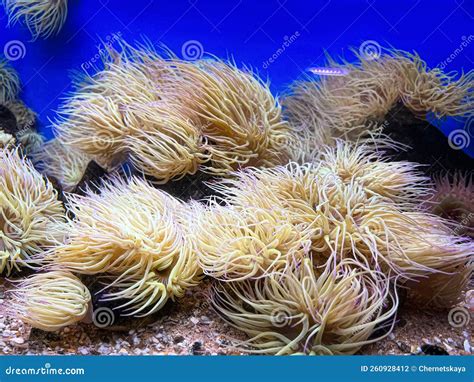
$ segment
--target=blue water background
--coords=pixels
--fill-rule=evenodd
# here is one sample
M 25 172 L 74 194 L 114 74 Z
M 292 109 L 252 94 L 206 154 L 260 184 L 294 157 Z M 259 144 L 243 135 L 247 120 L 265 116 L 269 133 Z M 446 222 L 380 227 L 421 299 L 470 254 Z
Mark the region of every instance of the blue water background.
M 24 85 L 23 100 L 39 114 L 42 132 L 50 137 L 49 120 L 53 118 L 62 98 L 70 88 L 70 74 L 72 70 L 87 70 L 104 43 L 113 43 L 117 35 L 131 41 L 147 36 L 153 43 L 163 43 L 181 57 L 183 45 L 192 40 L 197 41 L 209 53 L 222 57 L 233 57 L 238 64 L 246 64 L 258 70 L 261 75 L 270 79 L 273 92 L 281 93 L 290 82 L 304 74 L 309 66 L 324 66 L 324 52 L 351 59 L 350 46 L 359 47 L 364 41 L 372 40 L 383 46 L 391 45 L 404 50 L 416 50 L 432 67 L 441 66 L 448 70 L 467 71 L 473 68 L 474 56 L 474 0 L 416 0 L 412 1 L 366 0 L 315 0 L 311 1 L 271 0 L 232 0 L 228 1 L 194 0 L 161 1 L 141 0 L 69 0 L 69 17 L 60 35 L 50 39 L 31 42 L 29 32 L 19 26 L 7 29 L 5 14 L 0 9 L 0 49 L 11 40 L 21 41 L 25 46 L 25 56 L 11 63 L 19 72 Z M 462 127 L 462 122 L 447 121 L 442 124 L 444 131 Z M 272 63 L 268 61 L 288 40 L 292 41 Z M 474 153 L 474 131 L 471 131 L 471 144 L 467 151 Z

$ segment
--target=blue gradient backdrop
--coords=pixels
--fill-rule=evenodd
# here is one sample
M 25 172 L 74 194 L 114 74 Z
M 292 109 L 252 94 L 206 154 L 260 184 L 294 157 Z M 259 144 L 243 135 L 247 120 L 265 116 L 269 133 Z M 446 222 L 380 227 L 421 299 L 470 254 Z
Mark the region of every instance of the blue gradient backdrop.
M 65 26 L 59 35 L 50 39 L 31 42 L 29 33 L 20 26 L 6 29 L 6 15 L 0 9 L 0 49 L 11 40 L 19 40 L 25 44 L 25 56 L 11 63 L 19 72 L 24 85 L 23 100 L 39 114 L 43 131 L 47 132 L 49 118 L 54 118 L 56 109 L 70 86 L 70 70 L 81 70 L 97 54 L 101 40 L 106 41 L 116 34 L 132 41 L 146 35 L 152 42 L 163 43 L 180 56 L 183 44 L 190 40 L 197 40 L 207 52 L 223 57 L 233 56 L 237 63 L 244 63 L 257 69 L 271 80 L 273 91 L 277 93 L 309 67 L 324 65 L 324 50 L 333 55 L 343 55 L 350 59 L 349 45 L 357 47 L 366 40 L 373 40 L 381 44 L 407 50 L 416 50 L 431 66 L 446 65 L 446 70 L 471 70 L 474 61 L 474 0 L 417 0 L 413 1 L 371 0 L 336 1 L 326 0 L 301 1 L 267 0 L 231 0 L 227 1 L 193 0 L 160 1 L 142 0 L 70 0 L 69 15 Z M 299 33 L 295 41 L 268 67 L 264 64 L 281 46 L 285 39 Z M 469 39 L 472 43 L 464 47 L 459 51 L 461 44 Z M 455 54 L 450 63 L 445 60 Z

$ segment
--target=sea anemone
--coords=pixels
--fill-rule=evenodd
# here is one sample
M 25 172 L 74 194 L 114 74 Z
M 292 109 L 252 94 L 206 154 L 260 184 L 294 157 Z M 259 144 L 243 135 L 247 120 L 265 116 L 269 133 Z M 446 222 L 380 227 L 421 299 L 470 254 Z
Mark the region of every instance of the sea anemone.
M 195 174 L 201 165 L 208 160 L 209 155 L 205 153 L 202 145 L 203 139 L 197 126 L 176 111 L 155 105 L 142 104 L 134 107 L 134 111 L 130 116 L 130 120 L 134 120 L 143 127 L 134 134 L 126 138 L 126 148 L 130 153 L 130 160 L 135 167 L 158 180 L 158 183 L 165 183 L 172 179 L 177 180 L 188 174 Z
M 462 302 L 469 287 L 472 283 L 473 269 L 474 271 L 472 260 L 471 263 L 459 264 L 454 263 L 454 265 L 447 264 L 443 270 L 429 275 L 414 282 L 408 284 L 410 290 L 409 299 L 420 306 L 427 306 L 444 309 L 453 307 Z
M 16 316 L 33 327 L 46 331 L 56 331 L 66 326 L 74 324 L 81 321 L 87 314 L 91 300 L 91 296 L 88 290 L 77 277 L 70 273 L 64 271 L 56 270 L 50 272 L 35 274 L 21 281 L 17 282 L 16 288 L 10 292 L 12 296 L 9 308 L 13 313 Z
M 342 261 L 333 268 L 329 265 L 322 269 L 317 268 L 309 258 L 281 271 L 271 273 L 261 279 L 216 284 L 211 297 L 213 306 L 223 319 L 249 335 L 250 339 L 241 344 L 242 348 L 251 352 L 282 355 L 298 353 L 311 354 L 353 354 L 363 345 L 379 340 L 390 332 L 376 338 L 370 338 L 377 326 L 384 325 L 392 325 L 398 305 L 397 297 L 394 293 L 387 278 L 378 272 L 360 270 L 350 261 Z
M 56 178 L 60 183 L 64 191 L 71 192 L 82 179 L 85 171 L 90 160 L 88 156 L 64 145 L 55 138 L 31 153 L 32 160 L 38 170 L 44 174 Z
M 263 83 L 251 73 L 217 60 L 201 61 L 193 63 L 181 61 L 174 57 L 163 58 L 152 48 L 145 46 L 134 48 L 122 41 L 120 51 L 110 50 L 104 58 L 104 68 L 91 77 L 81 77 L 76 79 L 77 90 L 70 96 L 60 113 L 61 117 L 55 129 L 58 137 L 64 144 L 72 146 L 108 164 L 108 168 L 117 167 L 129 158 L 135 167 L 161 183 L 195 173 L 200 170 L 223 175 L 242 166 L 257 165 L 275 165 L 285 160 L 286 143 L 293 137 L 287 125 L 281 118 L 281 108 Z
M 17 122 L 17 127 L 19 132 L 24 132 L 30 130 L 34 130 L 36 122 L 36 114 L 30 109 L 20 100 L 14 100 L 5 102 L 5 106 L 14 114 Z
M 200 163 L 207 160 L 200 147 L 202 141 L 197 127 L 175 109 L 164 107 L 161 98 L 159 83 L 155 72 L 150 73 L 149 67 L 126 54 L 126 46 L 118 59 L 112 52 L 110 58 L 105 60 L 105 68 L 92 77 L 77 78 L 77 91 L 71 95 L 68 101 L 61 110 L 61 122 L 55 126 L 56 134 L 63 143 L 86 153 L 111 169 L 124 162 L 129 157 L 132 163 L 140 170 L 153 177 L 159 182 L 164 183 L 173 178 L 179 178 L 196 172 Z M 154 54 L 153 61 L 156 67 L 159 62 L 166 62 Z M 167 70 L 165 63 L 162 70 Z
M 206 170 L 216 174 L 225 175 L 241 167 L 254 166 L 268 167 L 286 162 L 288 158 L 287 150 L 293 139 L 289 126 L 281 117 L 281 107 L 270 91 L 268 85 L 264 83 L 252 71 L 238 69 L 235 65 L 217 60 L 201 60 L 193 63 L 174 61 L 178 75 L 171 73 L 171 79 L 165 83 L 163 97 L 179 100 L 190 118 L 196 120 L 205 142 L 205 150 L 210 153 L 211 165 L 206 167 Z
M 50 245 L 56 240 L 62 240 L 62 232 L 55 229 L 56 222 L 64 220 L 65 212 L 61 202 L 57 198 L 57 194 L 52 185 L 37 172 L 30 161 L 20 156 L 18 150 L 0 149 L 0 195 L 2 208 L 0 239 L 0 273 L 6 272 L 7 277 L 14 269 L 18 270 L 24 266 L 33 266 L 42 260 L 44 249 Z
M 235 178 L 219 183 L 215 188 L 230 207 L 245 215 L 245 211 L 257 209 L 272 213 L 277 221 L 290 223 L 300 229 L 307 230 L 311 244 L 311 256 L 316 264 L 322 265 L 336 254 L 338 259 L 353 258 L 366 267 L 401 276 L 402 280 L 423 277 L 438 270 L 442 272 L 448 264 L 462 264 L 467 262 L 472 254 L 472 248 L 465 240 L 454 235 L 449 222 L 441 218 L 417 210 L 420 203 L 431 192 L 423 177 L 416 172 L 413 164 L 402 162 L 381 162 L 375 154 L 371 155 L 365 148 L 346 144 L 335 149 L 328 149 L 322 154 L 320 163 L 301 165 L 295 163 L 270 169 L 249 169 L 237 173 Z M 227 242 L 221 234 L 227 232 L 232 225 L 223 224 L 214 229 L 207 228 L 209 232 L 215 232 L 215 244 Z M 252 252 L 248 246 L 246 251 L 234 252 L 233 257 L 251 256 Z M 218 264 L 209 261 L 204 267 L 208 273 L 210 268 L 223 269 Z M 238 233 L 239 223 L 234 228 Z
M 22 150 L 25 155 L 30 156 L 34 152 L 40 149 L 44 143 L 44 139 L 42 135 L 33 129 L 27 129 L 16 134 L 16 138 L 18 142 L 21 146 Z
M 294 83 L 282 102 L 289 121 L 297 131 L 312 130 L 315 143 L 309 147 L 313 149 L 328 144 L 333 146 L 335 138 L 356 141 L 380 135 L 384 127 L 384 119 L 388 112 L 397 102 L 401 102 L 419 117 L 424 118 L 428 112 L 432 112 L 438 118 L 449 116 L 471 117 L 472 113 L 474 71 L 459 76 L 455 73 L 444 73 L 440 68 L 428 69 L 426 64 L 418 55 L 398 50 L 386 50 L 378 58 L 368 60 L 356 53 L 359 62 L 351 64 L 345 61 L 340 64 L 329 58 L 329 65 L 344 70 L 345 76 L 324 76 L 317 81 L 305 79 Z
M 432 195 L 432 190 L 430 178 L 426 176 L 419 170 L 420 166 L 414 163 L 402 161 L 389 161 L 382 150 L 377 150 L 365 144 L 356 145 L 338 140 L 335 147 L 325 147 L 320 154 L 319 159 L 321 164 L 320 169 L 321 174 L 335 175 L 344 183 L 355 181 L 362 186 L 368 195 L 377 195 L 391 200 L 399 205 L 406 203 L 418 203 L 423 199 Z
M 437 216 L 419 212 L 407 213 L 409 218 L 416 222 L 410 233 L 403 236 L 400 240 L 400 246 L 407 260 L 401 263 L 407 274 L 411 274 L 411 278 L 405 283 L 412 291 L 412 295 L 423 301 L 425 305 L 448 307 L 454 306 L 462 297 L 472 279 L 474 252 L 474 242 L 464 237 L 458 236 L 449 221 L 444 220 Z
M 308 253 L 311 246 L 310 235 L 310 230 L 292 224 L 291 220 L 284 218 L 282 213 L 267 209 L 251 207 L 244 211 L 216 205 L 209 208 L 197 207 L 191 232 L 193 232 L 199 262 L 205 273 L 215 278 L 223 280 L 241 281 L 251 278 L 259 278 L 269 273 L 283 269 L 296 260 L 300 260 Z
M 102 187 L 99 195 L 88 191 L 85 196 L 68 195 L 68 203 L 74 218 L 63 224 L 66 235 L 65 240 L 57 242 L 48 255 L 48 259 L 55 265 L 73 272 L 88 275 L 104 275 L 106 282 L 104 300 L 118 300 L 122 304 L 116 308 L 124 309 L 124 314 L 135 315 L 143 315 L 150 314 L 160 309 L 169 298 L 181 297 L 186 289 L 199 283 L 201 273 L 191 244 L 189 240 L 181 203 L 165 193 L 154 188 L 144 181 L 133 177 L 128 183 L 114 177 L 110 182 Z
M 456 172 L 452 174 L 439 175 L 434 177 L 434 186 L 435 192 L 432 198 L 426 203 L 428 210 L 435 214 L 459 223 L 455 230 L 458 235 L 468 235 L 474 238 L 474 184 L 472 175 Z
M 8 17 L 9 26 L 13 25 L 20 21 L 26 25 L 32 35 L 33 41 L 39 37 L 48 38 L 59 33 L 65 22 L 67 17 L 68 7 L 68 0 L 3 0 L 3 4 Z
M 0 60 L 0 105 L 18 98 L 17 97 L 21 87 L 19 77 L 15 70 L 10 66 L 8 62 L 4 60 Z

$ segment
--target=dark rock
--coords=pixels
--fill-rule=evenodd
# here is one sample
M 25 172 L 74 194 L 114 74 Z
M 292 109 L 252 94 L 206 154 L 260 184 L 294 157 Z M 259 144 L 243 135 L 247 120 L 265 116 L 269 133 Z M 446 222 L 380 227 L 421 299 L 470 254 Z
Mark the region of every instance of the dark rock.
M 175 344 L 182 343 L 180 342 L 184 341 L 185 338 L 182 336 L 180 335 L 175 337 L 174 336 L 173 340 Z
M 178 180 L 171 180 L 165 184 L 156 184 L 153 178 L 147 176 L 147 179 L 153 183 L 155 187 L 166 192 L 175 197 L 184 201 L 197 200 L 201 200 L 217 194 L 216 192 L 210 188 L 208 184 L 215 180 L 216 178 L 208 174 L 199 171 L 193 175 L 187 175 Z
M 191 348 L 191 353 L 194 355 L 199 355 L 203 354 L 203 350 L 202 343 L 198 341 L 194 342 Z
M 400 318 L 397 322 L 397 326 L 398 328 L 402 328 L 406 326 L 407 322 L 404 318 Z
M 66 199 L 64 194 L 63 189 L 60 183 L 57 179 L 57 178 L 50 176 L 44 176 L 52 185 L 53 187 L 56 191 L 58 195 L 58 200 L 62 202 L 65 207 L 66 205 Z
M 91 161 L 88 165 L 80 182 L 78 183 L 73 191 L 73 193 L 81 195 L 85 195 L 85 190 L 90 189 L 96 193 L 99 189 L 101 184 L 107 173 L 105 170 L 94 161 Z
M 14 114 L 4 105 L 0 105 L 0 130 L 1 130 L 8 134 L 15 136 L 18 131 L 18 128 L 16 118 Z
M 449 355 L 449 353 L 443 348 L 439 346 L 435 345 L 427 344 L 425 344 L 421 346 L 421 351 L 422 349 L 423 354 L 428 355 Z
M 401 341 L 397 341 L 396 343 L 398 348 L 404 353 L 410 353 L 411 351 L 411 347 L 407 344 Z
M 387 154 L 394 160 L 404 160 L 428 165 L 422 169 L 430 176 L 437 173 L 455 170 L 470 171 L 474 168 L 474 160 L 461 150 L 454 150 L 449 145 L 448 138 L 438 128 L 427 121 L 416 116 L 407 108 L 403 104 L 399 103 L 392 108 L 387 115 L 384 124 L 383 133 L 389 136 L 396 141 L 411 147 L 405 151 L 388 150 Z

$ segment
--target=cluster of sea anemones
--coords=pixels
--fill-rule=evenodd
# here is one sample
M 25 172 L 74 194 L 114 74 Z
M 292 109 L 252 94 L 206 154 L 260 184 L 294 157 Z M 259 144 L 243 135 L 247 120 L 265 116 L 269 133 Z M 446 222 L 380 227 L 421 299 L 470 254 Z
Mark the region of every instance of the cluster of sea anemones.
M 441 290 L 438 297 L 447 305 L 458 302 L 472 271 L 471 261 L 474 250 L 473 242 L 454 234 L 447 220 L 418 210 L 415 203 L 431 192 L 429 186 L 411 163 L 393 163 L 384 161 L 382 155 L 366 146 L 338 143 L 336 149 L 329 148 L 323 153 L 319 162 L 302 166 L 295 163 L 271 169 L 249 169 L 236 174 L 236 178 L 224 182 L 215 188 L 222 193 L 227 205 L 196 208 L 195 238 L 198 257 L 205 273 L 217 279 L 212 300 L 218 312 L 229 322 L 248 333 L 252 339 L 246 343 L 253 351 L 280 354 L 300 352 L 311 353 L 352 353 L 375 339 L 370 337 L 377 326 L 394 320 L 397 303 L 395 285 L 411 288 L 421 296 L 427 285 L 439 285 L 439 279 L 448 275 L 458 282 L 450 283 L 449 296 Z
M 86 153 L 113 168 L 128 160 L 139 170 L 159 182 L 164 183 L 171 179 L 177 179 L 200 170 L 222 175 L 246 166 L 270 166 L 283 163 L 288 156 L 286 149 L 292 135 L 288 126 L 281 118 L 281 108 L 266 84 L 249 71 L 238 69 L 234 64 L 212 59 L 189 62 L 172 57 L 164 58 L 151 48 L 143 46 L 134 48 L 123 42 L 119 50 L 110 49 L 104 63 L 104 68 L 93 75 L 77 79 L 77 90 L 71 95 L 61 111 L 63 117 L 55 130 L 61 142 Z
M 295 82 L 282 102 L 289 121 L 302 135 L 305 145 L 299 149 L 306 153 L 325 145 L 333 145 L 336 139 L 355 141 L 379 135 L 383 131 L 385 117 L 391 108 L 398 102 L 402 102 L 412 113 L 424 119 L 430 111 L 435 117 L 455 116 L 472 117 L 474 71 L 459 76 L 455 73 L 445 73 L 439 68 L 429 69 L 426 64 L 418 55 L 398 50 L 383 50 L 379 57 L 368 60 L 356 53 L 359 59 L 357 63 L 329 61 L 330 66 L 344 72 L 339 76 L 323 76 L 318 80 L 305 79 Z
M 389 161 L 375 145 L 347 142 L 365 137 L 371 125 L 376 127 L 396 101 L 402 101 L 415 113 L 431 111 L 440 116 L 468 114 L 470 74 L 455 82 L 438 70 L 429 71 L 418 57 L 395 51 L 376 60 L 343 66 L 347 76 L 296 85 L 286 103 L 291 122 L 306 139 L 300 144 L 281 115 L 281 108 L 265 84 L 252 73 L 216 59 L 187 62 L 172 56 L 163 57 L 147 45 L 135 48 L 121 41 L 119 50 L 109 48 L 102 69 L 92 76 L 76 78 L 76 89 L 61 110 L 62 117 L 55 127 L 57 138 L 29 152 L 39 172 L 60 182 L 65 192 L 66 211 L 53 187 L 13 145 L 13 134 L 0 134 L 0 196 L 2 201 L 0 271 L 8 275 L 24 266 L 44 265 L 42 272 L 23 280 L 13 292 L 10 310 L 32 326 L 45 330 L 56 330 L 84 319 L 90 314 L 91 295 L 85 284 L 96 291 L 97 299 L 124 315 L 143 316 L 157 312 L 170 300 L 179 299 L 206 275 L 213 279 L 210 301 L 222 318 L 250 336 L 240 346 L 250 352 L 272 354 L 350 354 L 388 334 L 395 323 L 400 287 L 409 290 L 411 298 L 422 303 L 446 307 L 458 303 L 472 276 L 473 241 L 463 235 L 472 231 L 464 223 L 462 232 L 450 219 L 472 214 L 472 180 L 459 176 L 437 182 L 436 189 L 415 163 Z M 218 195 L 203 201 L 184 203 L 154 186 L 200 171 L 223 177 L 211 186 Z M 120 177 L 118 173 L 94 188 L 76 189 L 92 160 L 111 171 L 128 161 L 145 176 Z M 28 114 L 19 104 L 9 104 L 19 122 L 28 120 Z M 287 161 L 292 156 L 305 160 L 305 164 Z
M 56 34 L 60 31 L 66 20 L 68 9 L 68 0 L 3 0 L 3 4 L 8 17 L 8 22 L 10 26 L 20 22 L 26 25 L 32 35 L 33 41 L 40 37 L 47 38 Z

